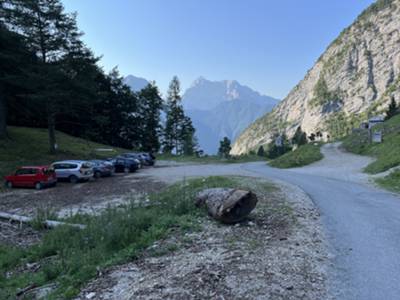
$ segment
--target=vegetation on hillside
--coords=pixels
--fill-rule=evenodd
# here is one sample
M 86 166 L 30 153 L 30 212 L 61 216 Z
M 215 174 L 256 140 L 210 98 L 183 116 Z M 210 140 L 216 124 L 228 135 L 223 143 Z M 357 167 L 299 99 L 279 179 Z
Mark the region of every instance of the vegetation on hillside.
M 9 127 L 8 130 L 9 139 L 5 140 L 0 143 L 0 175 L 1 177 L 15 170 L 16 166 L 27 165 L 49 164 L 54 161 L 62 159 L 86 159 L 100 157 L 108 157 L 122 153 L 125 149 L 107 146 L 71 136 L 60 132 L 56 132 L 58 143 L 58 149 L 57 154 L 50 154 L 48 150 L 48 133 L 46 129 L 42 129 L 21 127 Z M 96 151 L 96 149 L 113 149 L 113 152 L 103 151 Z
M 387 170 L 393 167 L 400 165 L 400 137 L 399 133 L 400 127 L 400 115 L 396 115 L 382 124 L 373 128 L 373 130 L 383 130 L 383 143 L 371 143 L 370 138 L 367 131 L 357 131 L 344 138 L 343 143 L 343 147 L 348 151 L 363 155 L 369 155 L 375 157 L 376 160 L 365 168 L 366 172 L 373 174 L 379 173 Z
M 318 143 L 310 143 L 305 145 L 299 146 L 296 150 L 288 152 L 285 154 L 271 161 L 269 164 L 274 167 L 281 168 L 291 168 L 304 166 L 320 160 L 324 157 L 323 156 L 320 150 L 322 144 Z
M 164 147 L 165 151 L 179 153 L 184 152 L 188 154 L 194 152 L 196 147 L 195 132 L 190 119 L 180 109 L 179 80 L 174 76 L 171 85 L 168 104 L 164 106 L 158 89 L 154 82 L 150 84 L 138 93 L 134 92 L 126 85 L 116 68 L 106 75 L 98 63 L 99 59 L 83 42 L 81 38 L 82 34 L 77 25 L 76 14 L 66 13 L 61 0 L 2 0 L 0 4 L 0 35 L 1 39 L 0 56 L 0 139 L 7 138 L 6 125 L 48 128 L 49 153 L 57 153 L 56 129 L 63 132 L 100 143 L 125 148 L 156 152 L 161 149 L 161 140 L 165 140 Z M 160 113 L 165 106 L 167 117 L 167 126 L 164 131 L 161 127 Z

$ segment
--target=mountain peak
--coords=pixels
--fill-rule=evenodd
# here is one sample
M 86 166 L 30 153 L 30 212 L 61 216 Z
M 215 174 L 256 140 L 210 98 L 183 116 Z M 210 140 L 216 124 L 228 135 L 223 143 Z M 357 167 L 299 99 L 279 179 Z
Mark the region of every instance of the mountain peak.
M 137 92 L 139 91 L 148 85 L 149 83 L 146 79 L 132 75 L 129 75 L 124 78 L 124 83 L 130 87 L 133 91 Z
M 227 101 L 240 100 L 246 101 L 259 104 L 266 104 L 271 103 L 276 104 L 277 100 L 267 96 L 264 96 L 248 87 L 240 84 L 237 80 L 233 80 L 211 81 L 201 76 L 195 80 L 188 90 L 187 89 L 183 96 L 183 103 L 186 109 L 190 109 L 209 110 L 214 108 L 220 104 Z

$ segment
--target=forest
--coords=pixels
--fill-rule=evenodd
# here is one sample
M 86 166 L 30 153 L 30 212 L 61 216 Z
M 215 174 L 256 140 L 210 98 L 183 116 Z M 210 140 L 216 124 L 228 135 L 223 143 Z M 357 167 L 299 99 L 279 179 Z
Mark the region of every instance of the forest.
M 107 73 L 99 66 L 100 56 L 96 56 L 82 40 L 83 33 L 78 27 L 75 13 L 67 13 L 60 0 L 1 0 L 0 5 L 0 140 L 9 138 L 7 132 L 7 125 L 47 128 L 49 140 L 49 153 L 57 152 L 56 130 L 93 141 L 112 146 L 145 151 L 192 155 L 198 150 L 195 135 L 195 130 L 189 117 L 185 115 L 182 107 L 179 80 L 176 76 L 172 79 L 165 102 L 155 82 L 151 83 L 139 92 L 134 92 L 123 82 L 123 78 L 116 67 Z

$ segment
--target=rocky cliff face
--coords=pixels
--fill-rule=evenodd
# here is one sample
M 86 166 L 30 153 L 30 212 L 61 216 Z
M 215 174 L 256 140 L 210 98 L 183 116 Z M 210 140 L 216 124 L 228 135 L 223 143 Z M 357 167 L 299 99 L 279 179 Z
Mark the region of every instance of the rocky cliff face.
M 233 145 L 232 154 L 239 154 L 245 153 L 269 142 L 274 134 L 284 132 L 290 137 L 299 125 L 308 134 L 322 132 L 325 137 L 336 137 L 344 135 L 369 116 L 380 113 L 386 108 L 391 97 L 400 102 L 400 0 L 378 0 L 360 15 L 352 25 L 343 31 L 339 37 L 332 43 L 304 78 L 273 111 L 259 119 L 244 131 Z

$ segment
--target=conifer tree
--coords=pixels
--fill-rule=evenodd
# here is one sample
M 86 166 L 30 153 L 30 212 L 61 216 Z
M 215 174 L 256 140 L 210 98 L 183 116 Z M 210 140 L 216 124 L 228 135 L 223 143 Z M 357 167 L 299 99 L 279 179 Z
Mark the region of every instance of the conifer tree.
M 230 156 L 231 146 L 231 142 L 229 138 L 228 137 L 224 137 L 220 142 L 220 145 L 218 151 L 219 156 L 223 157 L 224 158 L 229 158 Z
M 141 132 L 141 146 L 142 150 L 150 152 L 158 152 L 160 148 L 160 132 L 161 128 L 160 121 L 160 113 L 162 108 L 163 102 L 158 89 L 154 82 L 148 85 L 143 89 L 138 94 L 140 106 L 139 112 L 142 117 L 142 122 L 140 130 Z
M 395 100 L 393 96 L 392 98 L 387 111 L 386 114 L 385 120 L 387 120 L 391 118 L 397 114 L 398 112 L 398 108 Z
M 257 155 L 257 156 L 264 157 L 265 155 L 264 147 L 262 145 L 258 148 Z
M 38 71 L 38 80 L 41 92 L 35 95 L 35 99 L 40 99 L 46 110 L 49 135 L 50 152 L 55 154 L 56 150 L 55 123 L 56 116 L 60 111 L 59 104 L 59 100 L 65 96 L 58 88 L 63 82 L 62 76 L 66 74 L 56 65 L 67 53 L 76 48 L 82 47 L 82 43 L 80 39 L 81 34 L 78 30 L 76 23 L 76 15 L 64 13 L 64 8 L 60 0 L 3 0 L 1 19 L 10 29 L 17 32 L 22 35 L 30 50 L 36 53 L 42 64 Z
M 179 155 L 182 153 L 181 144 L 181 134 L 183 122 L 185 118 L 183 108 L 181 103 L 180 88 L 180 83 L 178 77 L 174 76 L 169 86 L 166 109 L 166 123 L 164 132 L 163 151 L 166 153 L 171 153 L 175 148 L 175 153 Z

